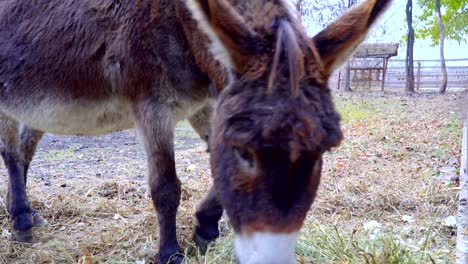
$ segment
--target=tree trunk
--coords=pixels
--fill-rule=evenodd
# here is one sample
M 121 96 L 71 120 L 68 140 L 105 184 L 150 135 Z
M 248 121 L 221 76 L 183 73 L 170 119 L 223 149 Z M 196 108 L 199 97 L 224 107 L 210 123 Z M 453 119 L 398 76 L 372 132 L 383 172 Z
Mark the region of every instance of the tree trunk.
M 442 75 L 442 82 L 439 91 L 442 95 L 446 92 L 447 88 L 447 72 L 444 53 L 444 49 L 445 31 L 444 24 L 442 18 L 441 11 L 441 7 L 440 0 L 436 0 L 436 7 L 438 24 L 440 32 L 440 59 Z
M 344 90 L 348 92 L 352 92 L 351 85 L 351 65 L 350 60 L 348 60 L 344 69 Z M 355 0 L 348 0 L 348 9 L 352 6 L 358 1 Z
M 352 91 L 351 87 L 351 83 L 350 64 L 350 60 L 348 60 L 344 69 L 344 90 L 348 92 L 350 92 Z
M 408 30 L 407 41 L 407 48 L 405 64 L 406 76 L 406 85 L 405 89 L 407 93 L 414 93 L 414 62 L 413 58 L 414 40 L 414 33 L 412 15 L 412 0 L 408 0 L 406 7 L 406 14 Z

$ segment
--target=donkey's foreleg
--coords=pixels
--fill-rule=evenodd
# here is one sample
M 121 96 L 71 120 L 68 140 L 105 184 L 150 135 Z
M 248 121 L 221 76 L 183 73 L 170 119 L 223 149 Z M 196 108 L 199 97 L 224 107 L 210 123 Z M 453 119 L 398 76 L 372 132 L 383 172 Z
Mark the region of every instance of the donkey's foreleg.
M 193 238 L 201 253 L 203 254 L 206 252 L 208 244 L 219 236 L 219 232 L 218 223 L 223 213 L 223 209 L 217 198 L 213 186 L 200 205 L 196 213 L 197 223 L 194 230 Z M 209 144 L 210 131 L 210 122 L 213 111 L 213 106 L 211 103 L 207 103 L 201 110 L 189 118 L 189 122 L 202 139 L 208 144 Z M 209 151 L 209 145 L 208 146 Z
M 174 113 L 170 110 L 158 108 L 158 104 L 147 103 L 149 104 L 140 103 L 136 114 L 137 118 L 137 128 L 146 150 L 148 161 L 148 179 L 153 203 L 158 215 L 159 229 L 159 251 L 156 257 L 156 263 L 165 263 L 178 264 L 182 262 L 183 258 L 180 254 L 181 250 L 178 243 L 176 235 L 176 215 L 181 195 L 181 185 L 176 173 L 174 158 L 174 139 L 175 117 Z
M 1 150 L 1 154 L 8 172 L 9 177 L 7 195 L 7 209 L 13 220 L 13 225 L 15 232 L 15 239 L 20 242 L 33 242 L 33 235 L 32 228 L 34 224 L 31 210 L 26 191 L 26 184 L 24 180 L 23 169 L 21 165 L 21 158 L 19 152 L 19 126 L 18 122 L 0 113 L 0 137 L 3 143 Z
M 37 146 L 39 142 L 42 138 L 44 134 L 44 132 L 37 130 L 31 128 L 24 125 L 21 125 L 20 140 L 21 141 L 20 146 L 21 164 L 23 171 L 25 185 L 27 185 L 27 175 L 29 167 L 35 153 Z M 35 227 L 42 227 L 47 225 L 47 222 L 35 209 L 31 208 L 34 224 Z
M 223 213 L 223 209 L 217 197 L 213 186 L 209 192 L 200 205 L 197 210 L 196 215 L 197 223 L 194 230 L 193 239 L 202 254 L 206 252 L 209 243 L 219 237 L 219 230 L 218 223 Z

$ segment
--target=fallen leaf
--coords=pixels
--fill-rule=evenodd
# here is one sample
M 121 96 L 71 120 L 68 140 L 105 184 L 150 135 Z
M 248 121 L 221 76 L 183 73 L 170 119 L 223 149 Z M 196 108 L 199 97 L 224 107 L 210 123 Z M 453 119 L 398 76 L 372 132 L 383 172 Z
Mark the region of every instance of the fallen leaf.
M 92 264 L 94 263 L 93 258 L 93 256 L 89 254 L 87 254 L 81 257 L 80 258 L 78 262 L 78 264 Z
M 344 164 L 340 162 L 341 163 L 338 163 L 336 164 L 336 168 L 341 169 L 342 169 L 346 166 Z

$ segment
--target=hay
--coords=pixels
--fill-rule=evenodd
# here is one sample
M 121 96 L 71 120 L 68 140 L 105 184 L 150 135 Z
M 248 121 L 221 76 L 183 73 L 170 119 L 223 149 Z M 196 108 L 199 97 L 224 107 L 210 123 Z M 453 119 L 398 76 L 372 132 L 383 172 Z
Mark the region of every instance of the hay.
M 340 148 L 326 155 L 323 178 L 318 197 L 303 228 L 297 249 L 298 260 L 302 263 L 375 263 L 452 262 L 454 258 L 454 229 L 441 224 L 445 218 L 456 213 L 456 185 L 446 185 L 435 180 L 439 167 L 452 157 L 459 158 L 457 143 L 460 139 L 454 114 L 449 113 L 467 99 L 458 95 L 430 98 L 420 98 L 337 95 L 337 107 L 345 113 L 343 124 L 346 140 Z M 156 252 L 158 240 L 158 226 L 146 184 L 146 160 L 132 130 L 100 138 L 64 137 L 58 138 L 48 136 L 41 145 L 30 171 L 28 191 L 33 206 L 40 211 L 49 222 L 49 226 L 35 230 L 40 242 L 30 246 L 21 245 L 10 241 L 12 228 L 3 199 L 0 203 L 0 263 L 87 263 L 91 260 L 95 263 L 149 263 Z M 210 248 L 205 257 L 193 250 L 191 237 L 196 207 L 210 185 L 210 175 L 205 147 L 185 122 L 177 129 L 176 154 L 177 169 L 184 188 L 178 219 L 178 237 L 187 254 L 187 263 L 235 263 L 232 246 L 233 236 L 224 217 L 221 222 L 222 237 Z M 382 227 L 377 235 L 363 228 L 363 224 L 372 220 L 380 223 Z M 6 177 L 0 180 L 0 197 L 6 197 Z M 410 224 L 402 219 L 415 219 Z M 57 145 L 64 140 L 67 146 Z

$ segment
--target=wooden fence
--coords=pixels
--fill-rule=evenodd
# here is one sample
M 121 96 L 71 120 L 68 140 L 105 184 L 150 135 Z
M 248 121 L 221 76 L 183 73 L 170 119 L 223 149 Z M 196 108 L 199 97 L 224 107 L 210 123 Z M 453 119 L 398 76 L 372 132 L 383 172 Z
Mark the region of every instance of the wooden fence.
M 369 59 L 353 59 L 351 62 L 351 88 L 355 90 L 380 90 L 381 88 L 383 74 L 381 61 Z M 439 60 L 415 60 L 414 64 L 415 82 L 415 90 L 437 91 L 440 85 L 442 77 L 440 67 Z M 464 59 L 450 59 L 446 60 L 448 77 L 448 90 L 468 90 L 468 58 Z M 395 90 L 404 89 L 406 83 L 405 60 L 389 59 L 388 66 L 384 90 Z M 332 76 L 330 83 L 330 87 L 336 89 L 344 87 L 343 72 L 343 68 Z

